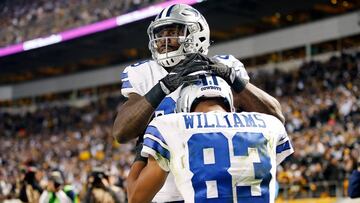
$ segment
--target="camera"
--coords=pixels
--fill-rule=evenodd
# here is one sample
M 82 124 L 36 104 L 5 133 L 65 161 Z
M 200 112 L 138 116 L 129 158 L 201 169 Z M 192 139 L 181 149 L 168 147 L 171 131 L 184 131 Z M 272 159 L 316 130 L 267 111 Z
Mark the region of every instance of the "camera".
M 91 187 L 98 188 L 102 188 L 106 186 L 103 183 L 103 179 L 104 179 L 108 180 L 108 176 L 104 170 L 100 168 L 95 168 L 90 174 L 88 179 L 88 183 L 89 183 Z

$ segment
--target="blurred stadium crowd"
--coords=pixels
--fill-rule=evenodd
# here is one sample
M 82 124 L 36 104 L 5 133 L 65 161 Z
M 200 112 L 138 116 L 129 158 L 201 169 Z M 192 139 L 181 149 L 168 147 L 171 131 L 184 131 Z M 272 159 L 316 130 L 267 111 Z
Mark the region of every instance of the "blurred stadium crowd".
M 113 115 L 117 104 L 121 103 L 121 97 L 114 98 L 108 97 L 99 99 L 95 102 L 83 101 L 76 101 L 76 107 L 66 104 L 60 104 L 53 107 L 45 105 L 33 112 L 20 115 L 12 115 L 5 113 L 1 113 L 0 119 L 3 121 L 0 128 L 1 135 L 2 134 L 0 151 L 1 155 L 0 164 L 0 198 L 13 198 L 17 196 L 23 183 L 21 179 L 28 171 L 29 167 L 36 168 L 40 172 L 39 183 L 44 189 L 48 178 L 47 174 L 54 169 L 58 169 L 64 172 L 67 182 L 74 186 L 74 191 L 84 197 L 87 187 L 88 176 L 94 168 L 100 166 L 106 170 L 107 174 L 117 177 L 116 185 L 124 187 L 123 183 L 134 157 L 132 153 L 133 144 L 125 145 L 119 145 L 112 139 L 110 131 L 112 126 Z
M 266 81 L 259 79 L 256 83 L 262 88 L 276 96 L 279 100 L 286 118 L 286 127 L 292 140 L 295 151 L 290 160 L 278 168 L 278 182 L 288 189 L 283 192 L 290 197 L 306 197 L 310 194 L 316 197 L 330 195 L 332 196 L 346 194 L 349 174 L 356 168 L 360 155 L 360 122 L 360 53 L 355 54 L 344 54 L 339 57 L 332 57 L 329 61 L 322 63 L 314 61 L 304 64 L 298 71 L 289 73 L 275 73 L 268 77 L 260 76 L 256 78 L 266 78 Z
M 312 61 L 304 64 L 295 71 L 287 72 L 276 70 L 272 72 L 257 71 L 251 74 L 252 82 L 276 97 L 281 103 L 286 119 L 286 127 L 292 140 L 295 151 L 294 155 L 278 168 L 278 179 L 280 186 L 280 195 L 288 198 L 329 196 L 346 195 L 347 179 L 359 160 L 360 138 L 360 53 L 351 53 L 334 56 L 326 62 Z M 30 111 L 6 112 L 2 110 L 0 114 L 0 134 L 1 138 L 0 149 L 0 199 L 16 197 L 22 184 L 21 176 L 29 165 L 37 167 L 42 173 L 39 179 L 40 185 L 45 183 L 47 173 L 56 167 L 65 173 L 66 182 L 73 185 L 77 193 L 83 198 L 86 190 L 87 177 L 94 167 L 101 165 L 107 169 L 108 173 L 117 177 L 116 184 L 125 191 L 126 184 L 125 180 L 134 157 L 133 150 L 135 142 L 125 145 L 118 145 L 111 136 L 111 129 L 116 110 L 124 100 L 122 96 L 109 91 L 108 96 L 91 95 L 71 102 L 65 100 L 39 103 Z
M 54 1 L 40 0 L 36 1 L 20 0 L 6 0 L 0 2 L 0 28 L 0 47 L 4 47 L 11 44 L 23 42 L 32 39 L 57 33 L 69 29 L 77 27 L 113 17 L 129 12 L 133 11 L 145 6 L 160 1 L 158 0 L 125 0 L 119 1 L 103 0 L 64 0 Z M 12 35 L 6 34 L 7 33 L 12 33 Z

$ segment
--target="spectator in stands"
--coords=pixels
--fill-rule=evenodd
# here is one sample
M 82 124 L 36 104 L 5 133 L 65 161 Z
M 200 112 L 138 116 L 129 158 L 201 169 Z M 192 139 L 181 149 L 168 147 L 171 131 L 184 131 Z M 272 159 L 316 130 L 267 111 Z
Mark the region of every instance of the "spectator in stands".
M 11 44 L 18 43 L 40 37 L 46 36 L 66 30 L 95 22 L 120 15 L 160 1 L 161 0 L 130 0 L 114 1 L 108 0 L 104 1 L 92 0 L 72 1 L 66 0 L 56 1 L 36 0 L 38 1 L 15 0 L 4 0 L 0 8 L 0 28 L 0 48 Z
M 39 201 L 40 196 L 43 190 L 39 184 L 39 180 L 41 179 L 41 171 L 39 170 L 34 166 L 30 166 L 24 170 L 23 178 L 21 184 L 20 194 L 19 199 L 24 202 L 31 203 L 38 203 Z
M 112 184 L 112 183 L 109 179 L 109 175 L 102 168 L 98 168 L 93 170 L 88 179 L 87 186 L 87 193 L 86 193 L 84 202 L 87 203 L 99 203 L 103 202 L 114 203 L 120 203 L 125 202 L 125 197 L 123 192 L 122 189 Z
M 50 203 L 54 202 L 69 203 L 77 203 L 78 201 L 77 197 L 70 185 L 65 185 L 64 179 L 61 171 L 57 170 L 55 170 L 51 172 L 48 183 L 47 182 L 46 190 L 44 190 L 40 197 L 39 203 Z

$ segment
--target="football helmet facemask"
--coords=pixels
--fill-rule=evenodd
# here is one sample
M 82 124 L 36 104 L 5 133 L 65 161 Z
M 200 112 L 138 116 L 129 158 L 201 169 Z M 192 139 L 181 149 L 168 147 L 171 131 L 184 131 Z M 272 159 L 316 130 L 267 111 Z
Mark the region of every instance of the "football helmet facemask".
M 163 67 L 171 67 L 176 65 L 185 58 L 186 55 L 190 53 L 196 53 L 207 54 L 210 43 L 210 34 L 209 27 L 204 17 L 197 10 L 190 6 L 183 4 L 175 4 L 163 9 L 149 26 L 147 31 L 149 38 L 149 48 L 152 54 L 153 59 Z

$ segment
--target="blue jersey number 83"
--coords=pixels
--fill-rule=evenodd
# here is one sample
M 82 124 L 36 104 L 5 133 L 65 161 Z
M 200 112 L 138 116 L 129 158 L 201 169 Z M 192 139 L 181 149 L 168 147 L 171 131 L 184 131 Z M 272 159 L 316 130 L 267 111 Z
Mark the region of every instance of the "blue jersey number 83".
M 194 174 L 191 181 L 195 192 L 195 202 L 233 202 L 247 202 L 256 203 L 269 202 L 269 183 L 271 179 L 271 164 L 269 156 L 267 152 L 267 141 L 262 133 L 258 133 L 238 132 L 232 137 L 231 141 L 221 132 L 213 133 L 201 133 L 193 134 L 188 141 L 189 157 L 189 164 L 191 172 Z M 229 150 L 229 142 L 232 143 L 233 150 Z

